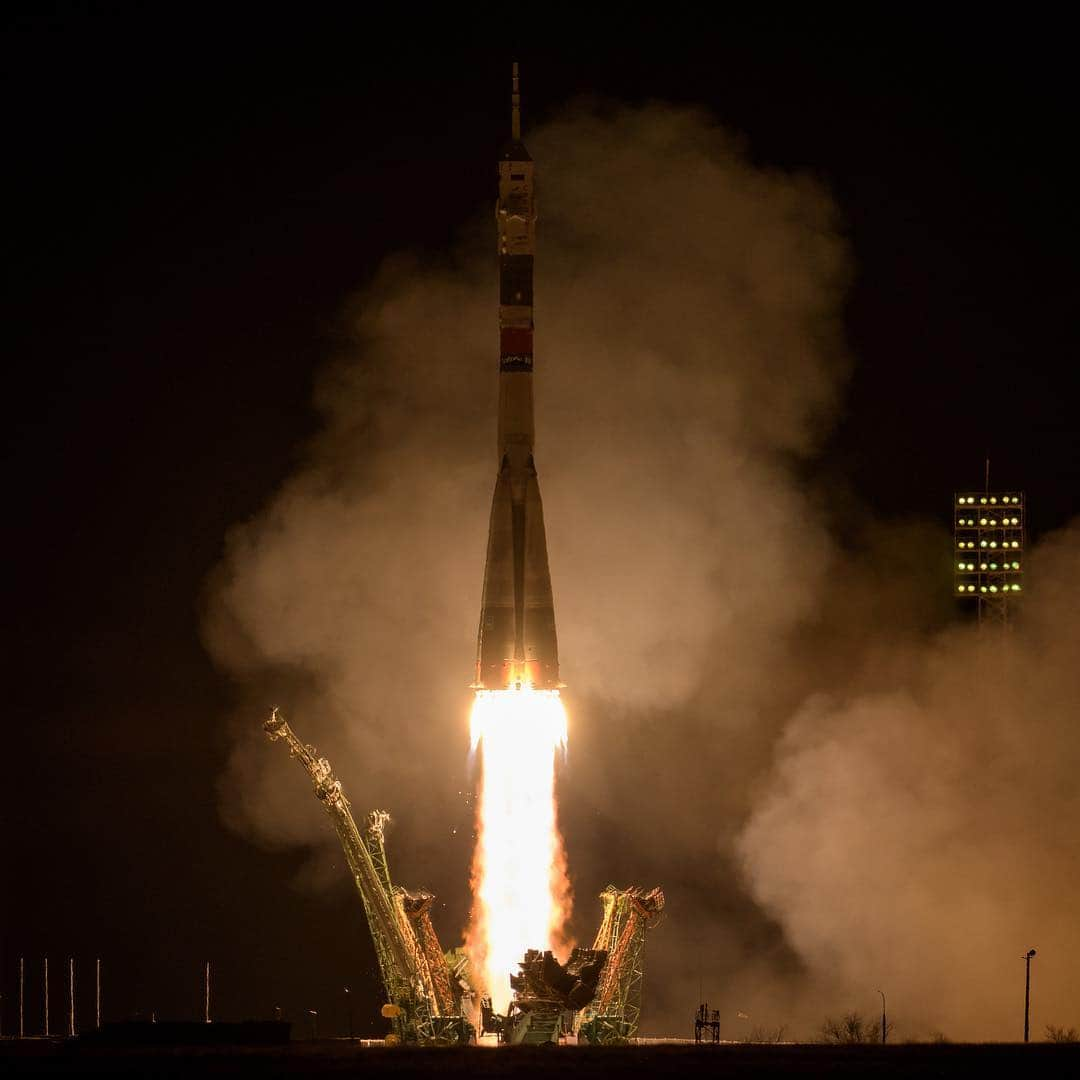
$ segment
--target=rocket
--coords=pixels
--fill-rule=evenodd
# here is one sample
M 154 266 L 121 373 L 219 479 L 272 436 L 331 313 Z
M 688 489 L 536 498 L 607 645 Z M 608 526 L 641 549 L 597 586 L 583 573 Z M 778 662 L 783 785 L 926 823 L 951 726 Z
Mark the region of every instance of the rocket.
M 494 690 L 531 688 L 552 689 L 560 687 L 556 632 L 542 505 L 534 457 L 533 360 L 533 274 L 536 214 L 534 191 L 534 163 L 521 140 L 518 65 L 514 62 L 512 82 L 512 135 L 499 154 L 496 214 L 499 264 L 499 325 L 500 347 L 498 412 L 498 469 L 491 511 L 477 649 L 476 689 Z

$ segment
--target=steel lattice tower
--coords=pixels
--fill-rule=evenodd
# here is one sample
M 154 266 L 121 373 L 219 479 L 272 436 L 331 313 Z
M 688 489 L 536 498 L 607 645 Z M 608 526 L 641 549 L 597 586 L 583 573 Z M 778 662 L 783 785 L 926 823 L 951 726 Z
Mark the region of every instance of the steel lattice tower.
M 1025 498 L 1023 492 L 986 492 L 955 493 L 953 503 L 954 533 L 954 594 L 959 598 L 976 600 L 979 623 L 986 621 L 1003 627 L 1008 625 L 1011 605 L 1020 597 L 1023 585 L 1025 537 Z

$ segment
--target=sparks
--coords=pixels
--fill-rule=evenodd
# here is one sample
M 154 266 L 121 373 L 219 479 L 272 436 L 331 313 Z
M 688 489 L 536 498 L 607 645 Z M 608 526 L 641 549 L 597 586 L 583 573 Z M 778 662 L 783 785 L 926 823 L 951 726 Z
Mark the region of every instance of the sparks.
M 509 977 L 528 948 L 549 948 L 561 953 L 565 945 L 563 931 L 569 915 L 570 894 L 563 843 L 558 827 L 555 797 L 555 767 L 557 755 L 567 743 L 567 716 L 557 690 L 525 689 L 477 692 L 471 716 L 471 743 L 482 756 L 482 774 L 478 805 L 477 842 L 473 865 L 474 914 L 469 943 L 473 969 L 486 988 L 496 1012 L 505 1014 L 511 997 Z

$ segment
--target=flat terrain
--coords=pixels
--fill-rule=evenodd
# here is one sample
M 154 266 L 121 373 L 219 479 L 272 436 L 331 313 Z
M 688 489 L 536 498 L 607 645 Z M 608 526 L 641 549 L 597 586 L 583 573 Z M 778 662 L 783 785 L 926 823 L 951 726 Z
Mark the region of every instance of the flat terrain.
M 272 1077 L 327 1076 L 402 1077 L 428 1073 L 440 1076 L 537 1077 L 557 1073 L 562 1077 L 650 1077 L 710 1075 L 762 1078 L 798 1075 L 812 1077 L 992 1077 L 996 1076 L 1074 1078 L 1080 1076 L 1080 1044 L 964 1044 L 830 1047 L 814 1045 L 655 1045 L 621 1048 L 532 1048 L 417 1050 L 360 1047 L 347 1041 L 297 1042 L 281 1048 L 103 1048 L 73 1042 L 5 1041 L 0 1044 L 0 1073 L 4 1076 L 39 1076 Z

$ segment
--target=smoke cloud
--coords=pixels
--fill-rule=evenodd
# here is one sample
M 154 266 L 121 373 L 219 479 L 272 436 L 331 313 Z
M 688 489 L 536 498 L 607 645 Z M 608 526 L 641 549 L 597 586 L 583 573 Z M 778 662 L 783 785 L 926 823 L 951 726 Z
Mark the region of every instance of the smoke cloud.
M 1016 1039 L 1022 1034 L 1022 956 L 1032 944 L 1039 946 L 1038 993 L 1043 1023 L 1074 1017 L 1080 1000 L 1080 944 L 1076 933 L 1080 894 L 1080 747 L 1080 679 L 1075 576 L 1080 570 L 1080 528 L 1074 526 L 1044 542 L 1029 562 L 1035 590 L 1018 630 L 1004 638 L 999 629 L 951 628 L 914 647 L 875 641 L 866 652 L 888 648 L 906 669 L 902 678 L 865 677 L 807 699 L 779 739 L 770 784 L 754 808 L 738 843 L 754 895 L 781 920 L 788 940 L 810 967 L 853 995 L 870 982 L 895 989 L 909 1032 L 937 1028 L 966 1037 Z
M 949 541 L 934 525 L 863 522 L 856 544 L 837 544 L 811 476 L 815 452 L 839 401 L 847 368 L 840 315 L 850 263 L 834 204 L 815 180 L 754 166 L 739 142 L 694 109 L 578 106 L 527 139 L 538 168 L 536 446 L 571 727 L 559 807 L 575 886 L 577 939 L 588 942 L 600 911 L 591 896 L 608 882 L 664 885 L 671 917 L 647 944 L 646 1030 L 684 1031 L 701 992 L 722 1010 L 727 1038 L 760 1023 L 807 1036 L 828 1010 L 872 1007 L 885 983 L 901 1037 L 943 1027 L 953 1037 L 1012 1037 L 1017 956 L 1037 944 L 1046 998 L 1076 1003 L 1080 948 L 1068 916 L 1080 904 L 1077 704 L 1075 591 L 1080 572 L 1080 531 L 1062 533 L 1040 552 L 1024 623 L 1005 643 L 965 628 L 941 629 L 935 561 Z M 390 259 L 348 310 L 348 345 L 326 365 L 315 396 L 324 423 L 299 468 L 256 519 L 236 528 L 207 594 L 207 647 L 254 703 L 274 694 L 301 733 L 330 757 L 357 807 L 389 806 L 396 822 L 388 841 L 396 878 L 440 893 L 443 945 L 456 944 L 466 917 L 471 840 L 467 719 L 495 450 L 497 344 L 494 227 L 485 213 L 438 262 L 405 253 Z M 226 820 L 259 843 L 332 850 L 333 839 L 295 765 L 266 745 L 245 702 L 222 792 Z M 882 555 L 911 573 L 880 577 Z

